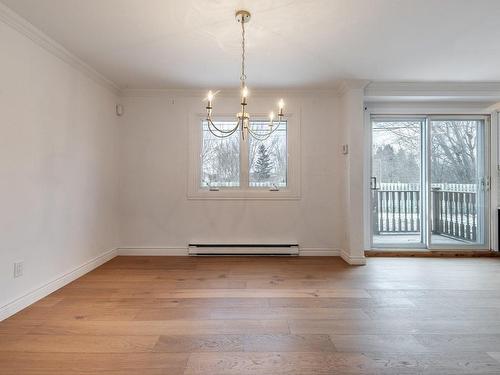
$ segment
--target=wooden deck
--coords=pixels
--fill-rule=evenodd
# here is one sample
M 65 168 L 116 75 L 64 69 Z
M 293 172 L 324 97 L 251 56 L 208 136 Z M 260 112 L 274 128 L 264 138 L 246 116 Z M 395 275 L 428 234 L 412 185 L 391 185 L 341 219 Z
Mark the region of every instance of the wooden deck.
M 0 324 L 0 371 L 1 375 L 44 374 L 86 375 L 233 374 L 433 374 L 500 374 L 500 258 L 442 259 L 370 258 L 365 267 L 350 267 L 338 258 L 230 257 L 195 258 L 189 257 L 118 257 Z

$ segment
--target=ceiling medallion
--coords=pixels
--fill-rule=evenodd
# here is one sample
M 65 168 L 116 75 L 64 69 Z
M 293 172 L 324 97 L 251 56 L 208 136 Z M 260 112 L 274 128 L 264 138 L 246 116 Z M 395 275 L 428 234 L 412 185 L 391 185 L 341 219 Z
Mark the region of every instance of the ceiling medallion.
M 284 102 L 281 98 L 278 103 L 278 122 L 275 121 L 275 113 L 271 112 L 269 116 L 269 128 L 265 131 L 254 129 L 250 126 L 250 115 L 246 110 L 247 102 L 249 91 L 246 85 L 245 60 L 245 24 L 249 22 L 251 17 L 250 11 L 242 10 L 238 10 L 235 15 L 237 22 L 241 24 L 242 34 L 242 49 L 241 72 L 240 80 L 241 82 L 241 110 L 236 114 L 237 122 L 233 128 L 226 130 L 221 129 L 215 125 L 212 119 L 212 112 L 213 108 L 212 103 L 216 93 L 209 91 L 206 98 L 207 102 L 206 111 L 207 109 L 207 115 L 206 119 L 209 131 L 215 136 L 219 138 L 225 138 L 230 136 L 240 129 L 241 135 L 243 140 L 247 139 L 249 135 L 258 140 L 265 140 L 278 129 L 284 117 L 283 108 L 284 110 Z

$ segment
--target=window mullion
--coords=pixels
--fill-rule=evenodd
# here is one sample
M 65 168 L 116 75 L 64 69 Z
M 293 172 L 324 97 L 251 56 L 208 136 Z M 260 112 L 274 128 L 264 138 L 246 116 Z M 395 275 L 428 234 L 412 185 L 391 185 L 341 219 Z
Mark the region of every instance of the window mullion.
M 241 140 L 240 145 L 240 189 L 249 189 L 249 149 L 248 147 L 249 143 L 249 139 L 246 137 L 245 141 Z

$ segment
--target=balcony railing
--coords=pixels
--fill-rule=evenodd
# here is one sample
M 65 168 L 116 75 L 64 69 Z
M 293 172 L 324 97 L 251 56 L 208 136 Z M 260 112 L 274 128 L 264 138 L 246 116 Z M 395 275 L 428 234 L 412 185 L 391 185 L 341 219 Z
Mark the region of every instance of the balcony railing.
M 409 184 L 405 186 L 384 186 L 380 189 L 372 190 L 372 199 L 373 229 L 374 234 L 402 234 L 419 232 L 421 228 L 421 192 Z M 477 235 L 477 193 L 473 191 L 458 191 L 458 186 L 445 186 L 446 190 L 441 187 L 433 187 L 431 191 L 431 229 L 433 234 L 442 235 L 468 241 L 476 241 Z M 474 190 L 471 185 L 462 185 L 460 190 Z
M 432 212 L 432 233 L 437 234 L 444 234 L 452 237 L 470 241 L 476 241 L 477 233 L 477 201 L 475 192 L 459 192 L 441 191 L 438 187 L 431 190 Z
M 373 222 L 374 234 L 395 233 L 408 233 L 420 231 L 421 206 L 420 191 L 415 190 L 407 191 L 383 190 L 372 190 L 373 218 Z

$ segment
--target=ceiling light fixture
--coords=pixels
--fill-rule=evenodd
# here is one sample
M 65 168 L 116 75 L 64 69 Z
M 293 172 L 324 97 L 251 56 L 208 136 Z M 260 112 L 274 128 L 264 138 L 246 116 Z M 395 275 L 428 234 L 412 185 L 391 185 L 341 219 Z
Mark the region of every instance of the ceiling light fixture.
M 213 108 L 212 103 L 216 93 L 209 91 L 206 98 L 207 102 L 206 108 L 207 112 L 206 120 L 208 124 L 208 128 L 211 133 L 218 138 L 225 138 L 231 136 L 239 129 L 243 140 L 245 140 L 249 135 L 258 140 L 265 140 L 279 128 L 284 117 L 284 102 L 281 98 L 278 103 L 278 123 L 275 122 L 275 113 L 271 112 L 269 116 L 269 129 L 265 131 L 254 129 L 250 126 L 250 115 L 245 109 L 247 105 L 247 100 L 249 93 L 246 83 L 245 62 L 245 23 L 249 23 L 251 16 L 250 12 L 243 10 L 238 10 L 235 15 L 237 22 L 241 23 L 242 33 L 242 50 L 241 73 L 240 79 L 241 83 L 241 110 L 236 114 L 237 122 L 233 128 L 226 130 L 221 129 L 215 125 L 212 119 L 212 112 Z

